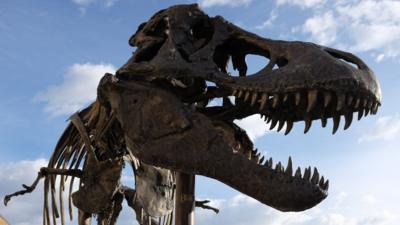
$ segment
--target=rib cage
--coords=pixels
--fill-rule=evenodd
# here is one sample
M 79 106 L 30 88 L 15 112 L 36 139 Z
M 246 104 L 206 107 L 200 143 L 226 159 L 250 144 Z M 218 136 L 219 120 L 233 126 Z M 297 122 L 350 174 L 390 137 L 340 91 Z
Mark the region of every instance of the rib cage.
M 110 112 L 97 101 L 96 101 L 77 114 L 85 126 L 87 133 L 94 148 L 95 155 L 101 160 L 120 156 L 129 159 L 131 165 L 134 172 L 137 167 L 140 163 L 135 157 L 125 150 L 125 146 L 123 138 L 123 133 L 118 123 Z M 64 175 L 46 175 L 44 184 L 43 225 L 56 225 L 59 218 L 62 225 L 66 224 L 66 220 L 64 212 L 64 192 L 68 186 L 68 207 L 69 219 L 73 221 L 73 210 L 72 195 L 75 178 L 71 176 L 69 182 Z M 61 169 L 85 169 L 89 150 L 77 128 L 72 122 L 70 122 L 59 139 L 47 166 L 48 168 Z M 173 213 L 160 217 L 157 221 L 146 214 L 141 206 L 140 209 L 140 215 L 136 216 L 139 224 L 172 225 Z M 58 194 L 56 187 L 56 178 L 59 177 L 58 188 Z M 58 206 L 57 203 L 57 194 L 58 196 Z

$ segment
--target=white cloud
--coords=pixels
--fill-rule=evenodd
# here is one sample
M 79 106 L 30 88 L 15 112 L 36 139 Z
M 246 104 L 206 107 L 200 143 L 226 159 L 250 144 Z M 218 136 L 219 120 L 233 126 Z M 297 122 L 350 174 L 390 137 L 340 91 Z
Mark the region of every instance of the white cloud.
M 99 80 L 106 72 L 112 73 L 116 70 L 112 64 L 95 64 L 87 63 L 85 64 L 75 64 L 69 67 L 64 77 L 64 80 L 62 84 L 48 87 L 47 90 L 36 95 L 34 99 L 40 102 L 46 102 L 45 112 L 49 112 L 52 116 L 67 115 L 73 113 L 82 108 L 83 106 L 96 98 L 96 91 Z
M 331 44 L 344 47 L 351 51 L 360 52 L 366 52 L 370 51 L 376 53 L 378 62 L 388 58 L 395 58 L 400 56 L 400 1 L 390 0 L 383 1 L 373 0 L 356 0 L 352 1 L 332 0 L 329 4 L 325 4 L 321 7 L 314 8 L 314 14 L 306 20 L 303 26 L 303 32 L 310 35 L 310 39 L 321 44 Z M 291 2 L 291 0 L 277 0 L 277 2 Z
M 7 207 L 3 205 L 1 200 L 0 209 L 0 215 L 7 219 L 10 224 L 17 225 L 33 225 L 42 224 L 43 191 L 43 180 L 41 180 L 33 192 L 25 195 L 12 198 Z M 23 160 L 18 162 L 4 163 L 0 163 L 0 199 L 2 200 L 5 195 L 9 194 L 21 189 L 21 184 L 25 184 L 30 185 L 36 177 L 40 168 L 47 165 L 47 160 L 43 159 L 39 159 L 35 160 Z M 125 225 L 136 225 L 135 215 L 132 209 L 127 206 L 124 201 L 123 209 L 119 218 L 118 224 Z M 67 217 L 66 220 L 67 224 L 77 224 L 76 219 L 71 222 L 70 223 L 68 214 L 67 203 L 64 208 Z M 75 210 L 73 214 L 75 219 L 77 218 L 77 213 Z M 65 191 L 65 199 L 68 199 Z M 75 182 L 76 186 L 79 182 Z M 61 224 L 59 220 L 57 224 Z M 65 189 L 68 190 L 69 186 Z
M 255 27 L 256 29 L 260 30 L 271 27 L 277 18 L 278 16 L 277 10 L 272 10 L 268 19 L 262 23 L 262 24 Z
M 7 207 L 0 203 L 0 209 L 1 215 L 5 217 L 11 224 L 15 225 L 42 224 L 42 201 L 43 197 L 42 186 L 43 183 L 39 183 L 37 189 L 33 193 L 22 196 L 14 197 L 9 203 Z M 48 162 L 44 159 L 36 159 L 38 160 L 29 161 L 25 160 L 20 162 L 0 164 L 0 195 L 1 199 L 7 194 L 9 194 L 21 189 L 21 184 L 26 183 L 24 184 L 30 185 L 36 177 L 40 167 L 45 166 Z
M 241 225 L 367 225 L 380 225 L 396 223 L 394 214 L 388 211 L 377 209 L 375 214 L 351 215 L 351 213 L 346 213 L 346 210 L 337 209 L 333 209 L 329 206 L 325 205 L 326 206 L 319 205 L 310 210 L 296 213 L 291 212 L 287 213 L 281 212 L 278 211 L 263 205 L 252 199 L 240 194 L 229 199 L 223 200 L 214 200 L 209 204 L 220 209 L 220 213 L 216 215 L 209 211 L 205 210 L 198 210 L 196 214 L 196 224 L 203 225 L 207 224 L 212 225 L 220 224 Z
M 92 3 L 96 1 L 97 0 L 72 0 L 73 3 L 79 6 L 84 7 L 85 7 Z
M 321 5 L 324 3 L 325 3 L 326 0 L 277 0 L 277 5 L 283 5 L 285 4 L 290 5 L 294 5 L 307 8 L 314 7 Z
M 392 225 L 399 224 L 399 217 L 395 212 L 375 205 L 371 207 L 379 196 L 375 196 L 367 194 L 354 197 L 355 190 L 349 187 L 353 194 L 345 192 L 330 195 L 324 202 L 309 210 L 296 213 L 288 213 L 280 212 L 262 204 L 255 200 L 242 194 L 235 195 L 232 198 L 212 200 L 210 205 L 220 209 L 220 214 L 215 214 L 208 210 L 196 209 L 196 224 L 203 225 L 217 225 L 221 224 L 240 225 Z M 6 207 L 0 203 L 0 212 L 11 224 L 20 225 L 41 224 L 42 219 L 43 185 L 43 180 L 33 193 L 13 198 Z M 36 176 L 37 172 L 41 166 L 45 166 L 48 162 L 44 159 L 39 159 L 28 161 L 26 160 L 18 162 L 0 164 L 0 196 L 16 191 L 22 183 L 30 184 Z M 123 209 L 117 224 L 129 225 L 137 224 L 134 219 L 134 214 L 132 210 L 124 204 Z M 66 224 L 77 224 L 75 221 Z M 396 203 L 393 207 L 397 207 Z
M 86 12 L 86 9 L 91 5 L 95 3 L 99 3 L 105 7 L 108 8 L 113 6 L 118 0 L 71 0 L 72 2 L 73 3 L 78 6 L 81 12 L 83 16 Z
M 336 39 L 336 37 L 338 26 L 337 22 L 332 13 L 332 12 L 328 11 L 322 15 L 315 16 L 311 18 L 307 19 L 303 26 L 303 31 L 311 34 L 311 38 L 317 41 L 318 43 L 323 44 L 329 44 L 333 43 Z
M 199 2 L 200 6 L 205 8 L 215 6 L 228 6 L 232 7 L 245 6 L 249 5 L 253 0 L 200 0 Z
M 399 137 L 400 139 L 400 114 L 397 114 L 393 116 L 385 116 L 378 119 L 375 124 L 373 128 L 368 130 L 368 132 L 358 139 L 359 142 L 375 141 L 384 140 L 382 141 L 398 140 Z
M 258 138 L 266 134 L 268 130 L 268 127 L 266 123 L 265 123 L 263 119 L 261 119 L 259 114 L 255 114 L 255 115 L 250 116 L 241 120 L 235 120 L 235 123 L 246 131 L 251 140 L 253 141 Z

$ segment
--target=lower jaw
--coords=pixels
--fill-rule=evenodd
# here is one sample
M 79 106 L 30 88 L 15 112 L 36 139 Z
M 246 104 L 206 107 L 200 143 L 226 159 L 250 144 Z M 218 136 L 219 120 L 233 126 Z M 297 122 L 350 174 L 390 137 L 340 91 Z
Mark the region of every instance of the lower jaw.
M 234 154 L 230 145 L 217 133 L 209 120 L 204 116 L 195 112 L 189 118 L 192 124 L 192 128 L 175 135 L 170 135 L 157 140 L 151 140 L 139 145 L 126 136 L 126 143 L 131 152 L 143 162 L 168 169 L 193 174 L 206 176 L 217 180 L 224 183 L 241 192 L 252 197 L 265 204 L 282 211 L 301 211 L 313 207 L 325 198 L 327 195 L 316 186 L 307 181 L 297 178 L 292 177 L 284 173 L 276 171 L 248 160 L 247 158 L 240 154 Z

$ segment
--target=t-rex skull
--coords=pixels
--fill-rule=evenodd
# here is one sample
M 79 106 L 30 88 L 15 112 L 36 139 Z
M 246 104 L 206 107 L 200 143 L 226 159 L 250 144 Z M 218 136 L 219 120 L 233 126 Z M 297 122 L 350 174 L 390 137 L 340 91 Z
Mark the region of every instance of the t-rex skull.
M 373 72 L 357 57 L 349 53 L 311 43 L 279 41 L 263 38 L 243 30 L 219 17 L 209 17 L 195 5 L 179 5 L 158 12 L 146 23 L 142 24 L 128 43 L 137 48 L 130 60 L 113 75 L 108 74 L 101 80 L 98 91 L 99 100 L 104 107 L 110 108 L 121 125 L 128 148 L 139 160 L 151 165 L 192 174 L 204 175 L 218 180 L 270 206 L 283 211 L 301 211 L 314 206 L 326 197 L 329 183 L 315 169 L 307 168 L 302 176 L 302 169 L 293 170 L 291 158 L 285 170 L 280 162 L 273 167 L 272 159 L 265 161 L 257 152 L 250 149 L 249 153 L 235 148 L 244 143 L 248 148 L 253 147 L 235 126 L 215 126 L 217 120 L 226 125 L 253 114 L 259 114 L 271 123 L 271 129 L 277 125 L 280 131 L 286 124 L 286 135 L 290 132 L 294 122 L 305 121 L 305 133 L 310 128 L 313 120 L 320 119 L 325 127 L 328 118 L 333 118 L 333 133 L 337 131 L 341 116 L 345 117 L 345 130 L 350 126 L 355 111 L 359 116 L 376 113 L 381 101 L 380 87 Z M 248 74 L 245 57 L 250 54 L 262 56 L 269 62 L 264 68 L 254 74 Z M 223 98 L 223 106 L 205 106 L 208 101 L 219 97 Z M 229 59 L 240 76 L 233 76 L 227 73 L 226 67 Z

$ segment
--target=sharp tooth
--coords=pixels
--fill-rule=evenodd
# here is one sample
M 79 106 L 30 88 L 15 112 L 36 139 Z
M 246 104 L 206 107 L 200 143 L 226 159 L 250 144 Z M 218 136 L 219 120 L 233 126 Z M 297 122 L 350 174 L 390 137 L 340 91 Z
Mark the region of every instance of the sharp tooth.
M 279 122 L 278 128 L 277 131 L 280 132 L 283 127 L 285 123 L 285 120 L 284 119 L 280 119 Z
M 283 99 L 283 103 L 285 103 L 288 99 L 288 95 L 289 94 L 285 93 Z
M 254 158 L 253 156 L 254 161 L 258 163 L 260 158 L 260 154 L 259 152 L 257 155 L 256 154 Z
M 260 110 L 260 111 L 263 110 L 266 104 L 268 99 L 268 95 L 265 93 L 263 93 L 261 97 Z
M 337 104 L 336 111 L 340 111 L 343 107 L 345 103 L 345 95 L 343 94 L 339 94 L 337 97 Z
M 296 171 L 294 176 L 298 178 L 301 178 L 301 169 L 299 166 Z
M 365 110 L 364 117 L 365 117 L 369 114 L 370 110 L 371 109 L 367 108 Z
M 370 109 L 371 109 L 374 102 L 373 100 L 369 100 L 367 104 L 367 108 Z
M 340 115 L 334 115 L 333 118 L 333 125 L 334 123 L 333 127 L 332 134 L 335 134 L 338 129 L 340 122 Z
M 317 101 L 318 93 L 318 91 L 316 90 L 312 90 L 308 92 L 308 103 L 306 112 L 310 112 L 315 106 Z
M 327 107 L 331 101 L 332 100 L 332 96 L 330 92 L 324 92 L 324 107 Z
M 301 100 L 301 93 L 300 92 L 296 92 L 295 95 L 295 105 L 298 106 L 300 104 Z
M 352 122 L 353 117 L 353 113 L 351 112 L 347 113 L 345 115 L 345 123 L 344 130 L 348 129 L 350 126 Z
M 256 92 L 254 92 L 252 96 L 251 102 L 251 106 L 253 106 L 255 103 L 257 99 L 258 93 Z
M 273 161 L 272 157 L 264 164 L 267 165 L 271 170 L 273 165 Z
M 318 183 L 319 179 L 319 174 L 317 168 L 314 167 L 314 170 L 313 175 L 311 179 L 311 183 L 316 184 Z
M 249 99 L 250 93 L 250 91 L 248 91 L 245 93 L 244 102 L 245 102 Z
M 262 157 L 259 161 L 258 164 L 262 165 L 264 161 L 265 157 L 263 155 Z
M 281 162 L 278 162 L 278 163 L 275 168 L 276 171 L 280 173 L 285 171 L 284 170 L 284 169 L 282 165 L 281 166 Z
M 280 98 L 279 100 L 280 97 L 279 94 L 274 94 L 273 99 L 272 107 L 275 108 L 278 106 L 279 102 Z
M 263 119 L 264 115 L 262 114 L 260 114 L 260 119 Z
M 312 122 L 311 115 L 309 115 L 307 114 L 304 119 L 305 125 L 304 133 L 307 133 L 309 130 L 312 124 Z
M 293 127 L 293 121 L 292 120 L 288 120 L 286 124 L 286 128 L 285 135 L 289 134 L 290 132 Z
M 367 99 L 363 99 L 362 102 L 362 106 L 364 109 L 367 105 L 368 101 Z
M 242 90 L 240 90 L 237 96 L 239 98 L 241 98 L 243 94 L 244 91 Z
M 348 95 L 347 101 L 347 105 L 350 106 L 352 105 L 353 99 L 354 99 L 352 95 Z
M 292 166 L 292 161 L 291 157 L 289 157 L 287 167 L 285 173 L 288 175 L 292 176 L 293 171 Z
M 270 128 L 270 130 L 275 129 L 273 128 L 277 125 L 278 119 L 274 116 L 273 116 Z
M 232 96 L 235 96 L 238 92 L 237 88 L 236 90 L 235 88 L 232 93 Z
M 321 124 L 323 128 L 325 128 L 327 124 L 327 119 L 323 113 L 321 116 Z
M 267 121 L 269 120 L 269 117 L 265 116 L 264 119 L 264 121 L 268 123 Z
M 187 86 L 179 80 L 178 80 L 174 78 L 172 78 L 170 82 L 174 85 L 173 86 L 179 87 L 182 88 L 187 88 Z
M 251 150 L 247 152 L 247 157 L 250 161 L 252 157 L 252 151 Z
M 268 117 L 268 118 L 266 122 L 268 123 L 272 121 L 272 116 Z
M 326 191 L 327 189 L 328 191 L 329 185 L 329 180 L 327 180 L 323 186 L 322 188 Z
M 360 120 L 362 118 L 364 110 L 362 109 L 361 108 L 358 112 L 358 120 Z
M 310 179 L 311 173 L 311 167 L 309 167 L 305 169 L 304 175 L 303 179 L 308 180 Z
M 320 188 L 321 186 L 322 188 L 325 181 L 324 180 L 324 176 L 322 176 L 320 181 L 319 184 Z
M 374 115 L 377 113 L 378 103 L 375 101 L 372 107 L 371 114 L 375 114 Z
M 354 107 L 356 110 L 360 105 L 360 98 L 357 98 L 355 102 Z

